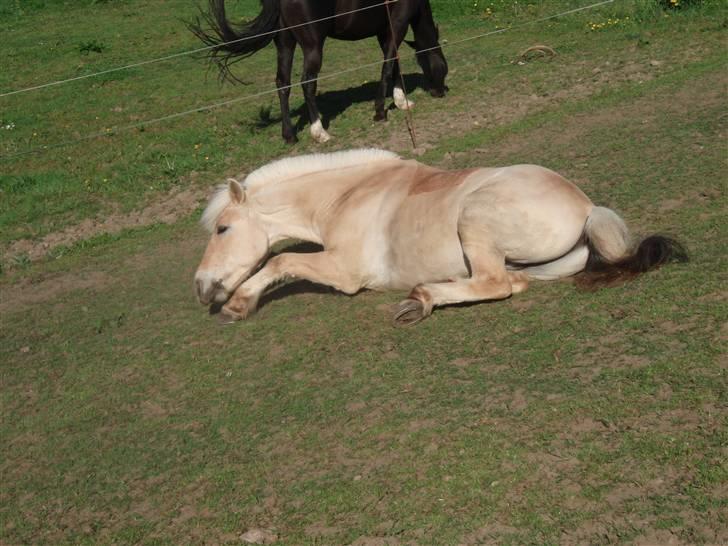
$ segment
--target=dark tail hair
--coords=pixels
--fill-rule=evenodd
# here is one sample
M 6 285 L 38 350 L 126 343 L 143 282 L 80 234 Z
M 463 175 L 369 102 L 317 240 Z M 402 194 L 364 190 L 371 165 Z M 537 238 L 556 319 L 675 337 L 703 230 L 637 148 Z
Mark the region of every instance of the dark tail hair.
M 643 273 L 656 269 L 665 264 L 672 262 L 688 262 L 688 256 L 684 247 L 677 241 L 671 237 L 660 235 L 651 235 L 642 240 L 633 251 L 617 261 L 611 262 L 605 259 L 598 251 L 591 240 L 587 240 L 589 255 L 584 271 L 576 277 L 576 283 L 583 288 L 594 289 L 605 286 L 611 286 L 625 282 Z
M 198 17 L 194 23 L 188 23 L 188 28 L 208 46 L 213 46 L 209 54 L 210 61 L 217 63 L 220 70 L 220 78 L 241 81 L 230 72 L 230 66 L 236 62 L 253 54 L 268 45 L 274 38 L 274 31 L 279 28 L 280 0 L 261 0 L 262 12 L 252 21 L 236 28 L 226 19 L 225 0 L 209 0 L 208 12 L 201 14 L 204 21 L 209 28 L 204 29 Z

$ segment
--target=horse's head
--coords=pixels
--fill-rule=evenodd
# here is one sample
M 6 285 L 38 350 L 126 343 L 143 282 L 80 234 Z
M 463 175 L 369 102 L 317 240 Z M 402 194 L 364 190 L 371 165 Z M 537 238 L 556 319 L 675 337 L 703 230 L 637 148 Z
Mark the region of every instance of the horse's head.
M 237 181 L 230 179 L 227 187 L 221 187 L 211 200 L 202 217 L 202 222 L 212 234 L 200 264 L 195 275 L 195 288 L 199 301 L 205 305 L 214 302 L 222 303 L 227 301 L 237 287 L 246 280 L 268 254 L 269 246 L 269 238 L 258 216 L 246 202 L 246 191 Z
M 448 72 L 448 67 L 447 62 L 438 41 L 439 37 L 439 30 L 436 25 L 432 28 L 415 33 L 415 41 L 406 41 L 414 50 L 422 53 L 416 53 L 416 58 L 419 65 L 422 68 L 426 83 L 430 93 L 434 97 L 443 97 L 447 91 L 447 87 L 444 82 Z

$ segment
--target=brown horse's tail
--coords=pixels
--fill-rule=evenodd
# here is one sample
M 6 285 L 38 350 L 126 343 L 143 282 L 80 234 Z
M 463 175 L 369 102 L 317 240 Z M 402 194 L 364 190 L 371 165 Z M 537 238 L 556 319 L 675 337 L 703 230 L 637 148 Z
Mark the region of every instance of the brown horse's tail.
M 661 235 L 652 235 L 645 238 L 635 245 L 630 244 L 629 233 L 623 220 L 613 211 L 604 207 L 594 207 L 587 220 L 585 228 L 585 234 L 589 250 L 588 260 L 583 271 L 577 278 L 577 283 L 584 288 L 594 288 L 613 285 L 629 280 L 641 274 L 659 267 L 670 262 L 686 262 L 688 257 L 684 247 L 674 239 Z
M 240 59 L 251 55 L 267 46 L 273 39 L 279 27 L 280 13 L 280 0 L 261 0 L 261 13 L 249 23 L 238 26 L 231 25 L 226 16 L 225 0 L 209 0 L 208 13 L 202 13 L 203 23 L 197 18 L 194 23 L 188 23 L 189 30 L 210 47 L 209 54 L 210 61 L 218 64 L 221 79 L 230 79 L 239 81 L 230 71 L 230 65 Z

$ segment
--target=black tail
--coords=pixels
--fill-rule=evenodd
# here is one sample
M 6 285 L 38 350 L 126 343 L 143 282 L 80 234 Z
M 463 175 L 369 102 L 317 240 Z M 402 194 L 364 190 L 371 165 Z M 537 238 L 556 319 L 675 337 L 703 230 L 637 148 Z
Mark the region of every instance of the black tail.
M 268 45 L 274 39 L 275 31 L 279 28 L 280 0 L 261 0 L 262 12 L 252 21 L 236 28 L 226 19 L 225 0 L 209 0 L 209 11 L 201 14 L 208 28 L 204 29 L 198 17 L 194 23 L 187 24 L 189 29 L 208 46 L 213 46 L 209 53 L 210 61 L 218 64 L 221 79 L 227 78 L 239 81 L 230 71 L 230 66 L 235 62 L 251 55 Z
M 601 286 L 610 286 L 624 282 L 649 271 L 671 262 L 688 262 L 688 256 L 684 247 L 678 242 L 672 238 L 660 235 L 651 235 L 642 240 L 633 252 L 617 261 L 611 263 L 604 259 L 588 241 L 589 255 L 584 271 L 576 278 L 577 284 L 585 288 L 597 288 Z

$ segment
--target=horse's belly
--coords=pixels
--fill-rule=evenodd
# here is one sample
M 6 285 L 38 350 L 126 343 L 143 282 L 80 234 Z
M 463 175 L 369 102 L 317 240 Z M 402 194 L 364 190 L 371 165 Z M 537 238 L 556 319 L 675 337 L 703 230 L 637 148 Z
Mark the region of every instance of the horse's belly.
M 455 278 L 468 277 L 468 272 L 457 230 L 457 209 L 447 203 L 445 198 L 441 214 L 428 214 L 425 209 L 403 207 L 388 234 L 388 249 L 384 261 L 388 271 L 388 289 L 410 288 L 420 283 L 431 282 L 443 282 Z
M 436 245 L 416 245 L 405 250 L 393 248 L 389 258 L 389 271 L 388 288 L 395 289 L 401 289 L 410 288 L 421 283 L 443 282 L 459 278 L 465 278 L 469 275 L 459 240 L 456 234 L 448 240 L 442 240 Z

